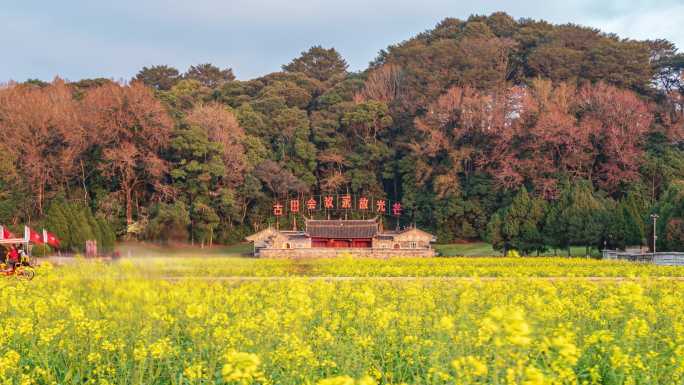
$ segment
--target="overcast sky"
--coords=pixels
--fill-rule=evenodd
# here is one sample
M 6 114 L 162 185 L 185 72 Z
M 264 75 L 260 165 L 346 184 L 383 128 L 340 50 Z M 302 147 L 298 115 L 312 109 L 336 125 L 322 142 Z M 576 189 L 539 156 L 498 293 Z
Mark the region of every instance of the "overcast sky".
M 166 64 L 184 71 L 189 65 L 210 62 L 220 67 L 232 67 L 239 79 L 249 79 L 275 71 L 312 45 L 338 48 L 350 65 L 350 70 L 363 70 L 382 48 L 401 41 L 432 27 L 444 17 L 466 18 L 472 14 L 489 14 L 496 11 L 505 11 L 515 18 L 528 17 L 558 23 L 571 22 L 594 27 L 626 37 L 640 39 L 665 38 L 684 48 L 684 0 L 572 0 L 556 1 L 518 0 L 514 1 L 404 0 L 173 0 L 0 0 L 0 81 L 34 78 L 50 80 L 57 75 L 70 80 L 97 77 L 129 80 L 143 66 Z

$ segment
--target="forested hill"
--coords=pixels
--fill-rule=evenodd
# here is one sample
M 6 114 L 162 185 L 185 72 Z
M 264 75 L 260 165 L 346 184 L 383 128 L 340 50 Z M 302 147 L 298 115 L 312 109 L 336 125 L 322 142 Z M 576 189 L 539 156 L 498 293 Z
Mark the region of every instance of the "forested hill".
M 275 197 L 340 192 L 361 193 L 403 202 L 403 221 L 434 231 L 442 242 L 487 238 L 498 248 L 514 248 L 528 252 L 549 247 L 608 243 L 614 246 L 647 243 L 651 211 L 660 212 L 661 247 L 676 248 L 684 245 L 684 77 L 684 56 L 665 40 L 635 41 L 576 25 L 556 25 L 497 13 L 463 20 L 447 18 L 432 29 L 384 50 L 363 73 L 349 73 L 344 59 L 332 48 L 313 47 L 274 73 L 248 81 L 236 81 L 232 71 L 205 64 L 190 67 L 186 72 L 164 65 L 143 68 L 128 85 L 101 79 L 7 84 L 0 93 L 0 224 L 47 226 L 63 238 L 66 247 L 78 248 L 82 239 L 109 232 L 107 222 L 120 237 L 201 242 L 233 242 L 269 222 Z

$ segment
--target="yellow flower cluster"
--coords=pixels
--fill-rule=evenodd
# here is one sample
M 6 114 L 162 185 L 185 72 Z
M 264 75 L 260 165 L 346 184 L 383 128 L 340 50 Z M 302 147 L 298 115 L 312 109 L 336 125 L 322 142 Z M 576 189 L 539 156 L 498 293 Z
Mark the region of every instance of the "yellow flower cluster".
M 74 267 L 40 269 L 32 282 L 0 281 L 0 384 L 224 384 L 241 385 L 294 384 L 311 385 L 490 384 L 523 385 L 550 384 L 672 384 L 684 382 L 684 282 L 666 277 L 610 280 L 533 278 L 539 275 L 569 276 L 578 272 L 572 265 L 558 274 L 556 266 L 545 272 L 521 258 L 507 261 L 511 272 L 506 279 L 458 280 L 435 277 L 428 279 L 311 279 L 304 277 L 255 280 L 197 280 L 203 269 L 185 271 L 188 279 L 163 280 L 164 266 L 153 274 L 141 273 L 133 262 L 122 265 L 86 264 Z M 349 260 L 310 262 L 331 271 L 347 271 Z M 408 272 L 417 262 L 411 260 L 387 262 Z M 384 266 L 361 260 L 362 269 Z
M 310 276 L 402 277 L 406 276 L 425 277 L 629 277 L 683 276 L 682 268 L 619 261 L 558 257 L 520 258 L 513 257 L 453 258 L 396 258 L 388 259 L 366 258 L 356 258 L 348 254 L 339 258 L 298 260 L 282 259 L 272 260 L 241 258 L 175 258 L 169 263 L 170 258 L 134 259 L 121 264 L 121 268 L 125 273 L 136 272 L 149 277 L 173 277 L 192 276 L 201 278 L 214 276 L 227 277 L 245 276 L 256 277 L 305 275 Z
M 229 383 L 250 384 L 260 383 L 262 384 L 267 383 L 263 373 L 260 370 L 261 361 L 257 355 L 248 353 L 238 352 L 233 350 L 226 353 L 224 357 L 225 363 L 221 371 L 224 380 Z

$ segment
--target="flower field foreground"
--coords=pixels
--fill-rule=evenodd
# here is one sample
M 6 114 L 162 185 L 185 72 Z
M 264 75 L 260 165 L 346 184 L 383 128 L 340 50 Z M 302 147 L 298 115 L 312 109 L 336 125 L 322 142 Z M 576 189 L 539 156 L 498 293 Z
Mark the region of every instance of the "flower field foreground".
M 348 385 L 393 384 L 672 384 L 684 381 L 684 283 L 677 280 L 648 278 L 610 282 L 592 282 L 581 278 L 560 281 L 532 278 L 474 281 L 421 280 L 401 281 L 365 280 L 337 281 L 296 278 L 242 282 L 150 279 L 112 266 L 84 265 L 78 269 L 41 267 L 35 280 L 25 283 L 9 280 L 0 280 L 0 384 L 281 384 Z
M 672 267 L 630 262 L 561 257 L 519 258 L 490 257 L 484 258 L 395 258 L 389 259 L 347 257 L 320 259 L 300 259 L 210 258 L 144 258 L 124 259 L 118 266 L 125 271 L 134 270 L 149 277 L 174 277 L 185 276 L 208 277 L 248 276 L 346 276 L 371 277 L 573 277 L 684 277 L 684 267 Z

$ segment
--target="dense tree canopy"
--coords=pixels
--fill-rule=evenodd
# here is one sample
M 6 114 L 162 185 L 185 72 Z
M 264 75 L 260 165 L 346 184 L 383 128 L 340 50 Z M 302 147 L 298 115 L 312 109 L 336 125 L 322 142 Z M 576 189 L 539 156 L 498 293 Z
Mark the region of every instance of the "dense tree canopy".
M 0 222 L 8 225 L 46 221 L 66 232 L 75 217 L 92 215 L 90 231 L 104 233 L 96 221 L 107 221 L 120 237 L 192 241 L 201 244 L 236 241 L 269 223 L 273 200 L 287 196 L 339 192 L 361 193 L 401 201 L 405 209 L 400 220 L 436 232 L 440 241 L 490 239 L 499 249 L 530 253 L 548 248 L 563 249 L 573 245 L 645 245 L 652 235 L 648 214 L 657 209 L 661 214 L 661 248 L 683 248 L 684 231 L 680 184 L 684 177 L 684 58 L 671 43 L 663 40 L 635 41 L 574 24 L 558 25 L 498 13 L 461 20 L 448 17 L 428 31 L 384 49 L 363 73 L 350 73 L 344 59 L 334 48 L 312 47 L 274 73 L 252 80 L 236 80 L 232 71 L 208 63 L 191 66 L 185 73 L 166 65 L 144 67 L 128 85 L 102 79 L 85 79 L 71 83 L 56 79 L 51 84 L 33 80 L 0 88 Z
M 333 80 L 345 74 L 348 66 L 346 62 L 338 52 L 334 48 L 326 49 L 320 46 L 314 46 L 307 51 L 302 53 L 300 57 L 294 59 L 288 64 L 281 67 L 288 72 L 298 72 L 317 80 L 322 81 Z

